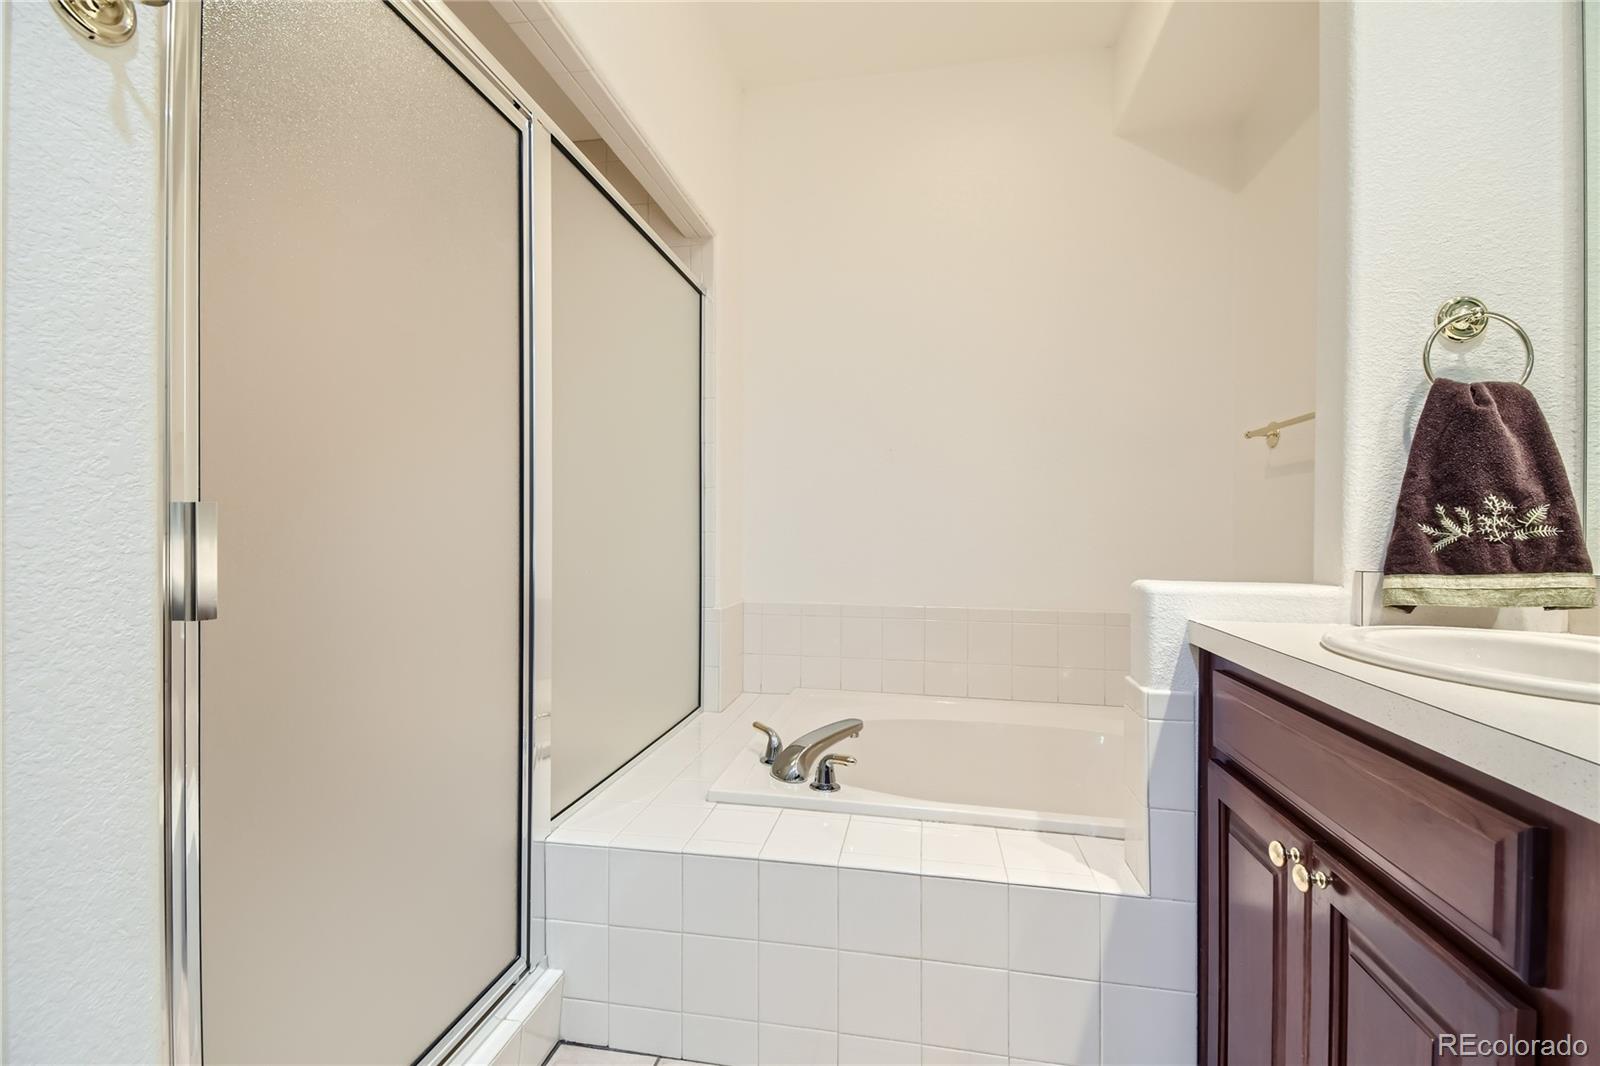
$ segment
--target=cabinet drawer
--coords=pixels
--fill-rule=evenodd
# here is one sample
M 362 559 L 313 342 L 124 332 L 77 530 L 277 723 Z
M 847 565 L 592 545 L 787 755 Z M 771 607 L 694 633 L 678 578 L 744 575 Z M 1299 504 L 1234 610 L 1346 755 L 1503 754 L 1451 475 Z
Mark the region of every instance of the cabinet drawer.
M 1435 917 L 1537 986 L 1544 979 L 1548 831 L 1478 799 L 1425 771 L 1384 753 L 1226 674 L 1212 673 L 1212 758 L 1242 767 L 1294 807 L 1322 833 L 1393 879 Z

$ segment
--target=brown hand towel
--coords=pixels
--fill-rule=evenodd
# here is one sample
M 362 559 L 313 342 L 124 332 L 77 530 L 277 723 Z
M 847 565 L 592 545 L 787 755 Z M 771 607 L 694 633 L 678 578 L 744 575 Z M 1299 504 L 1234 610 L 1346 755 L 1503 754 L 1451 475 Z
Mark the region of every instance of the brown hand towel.
M 1533 395 L 1523 385 L 1507 382 L 1467 382 L 1439 379 L 1430 388 L 1413 440 L 1384 565 L 1383 601 L 1386 606 L 1411 607 L 1419 605 L 1578 608 L 1594 606 L 1596 583 L 1569 480 L 1547 424 Z

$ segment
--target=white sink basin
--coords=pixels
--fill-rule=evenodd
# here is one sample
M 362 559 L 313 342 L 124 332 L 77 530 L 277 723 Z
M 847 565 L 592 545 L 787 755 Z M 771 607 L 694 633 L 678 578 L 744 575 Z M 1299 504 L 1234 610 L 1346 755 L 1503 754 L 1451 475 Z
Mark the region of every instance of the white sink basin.
M 1411 626 L 1369 626 L 1331 630 L 1322 637 L 1321 645 L 1336 653 L 1373 664 L 1438 679 L 1532 695 L 1600 704 L 1600 637 L 1504 630 Z

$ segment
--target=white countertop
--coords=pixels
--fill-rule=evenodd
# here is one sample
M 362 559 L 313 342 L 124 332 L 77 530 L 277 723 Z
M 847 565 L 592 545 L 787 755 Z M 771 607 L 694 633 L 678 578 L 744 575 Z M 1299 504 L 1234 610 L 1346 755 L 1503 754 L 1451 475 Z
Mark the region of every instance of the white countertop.
M 1518 694 L 1419 676 L 1354 660 L 1322 648 L 1320 638 L 1334 626 L 1324 623 L 1192 622 L 1189 627 L 1190 643 L 1385 730 L 1594 821 L 1600 823 L 1600 705 Z

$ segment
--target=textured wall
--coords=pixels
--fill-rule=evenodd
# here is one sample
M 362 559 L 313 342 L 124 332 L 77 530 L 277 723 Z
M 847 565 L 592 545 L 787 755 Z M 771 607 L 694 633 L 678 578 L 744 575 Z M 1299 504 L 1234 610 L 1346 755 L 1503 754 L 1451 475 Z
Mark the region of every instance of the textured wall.
M 3 399 L 4 931 L 5 1060 L 21 1062 L 152 1062 L 163 1058 L 160 689 L 157 608 L 157 380 L 160 246 L 158 156 L 162 12 L 141 6 L 136 41 L 117 49 L 94 47 L 71 35 L 46 2 L 3 4 L 6 73 L 5 134 Z
M 1146 688 L 1191 693 L 1198 691 L 1198 678 L 1193 654 L 1188 646 L 1187 634 L 1189 621 L 1345 622 L 1349 617 L 1349 596 L 1339 587 L 1304 584 L 1164 581 L 1140 580 L 1132 588 L 1131 653 L 1130 678 Z
M 1318 547 L 1318 580 L 1347 582 L 1352 570 L 1380 567 L 1413 428 L 1426 392 L 1419 354 L 1441 301 L 1469 293 L 1523 324 L 1540 353 L 1530 387 L 1540 399 L 1571 474 L 1580 472 L 1583 293 L 1580 5 L 1568 3 L 1404 3 L 1323 5 L 1325 216 L 1323 262 L 1326 307 L 1319 359 L 1343 375 L 1327 381 L 1318 402 L 1331 412 L 1343 396 L 1343 440 L 1325 439 L 1342 449 L 1343 483 L 1319 482 L 1319 506 L 1326 515 L 1340 514 L 1337 530 L 1319 518 L 1320 537 L 1338 536 L 1341 548 Z M 1462 356 L 1457 345 L 1435 367 L 1475 377 L 1513 378 L 1521 372 L 1521 346 L 1506 328 L 1495 325 Z

